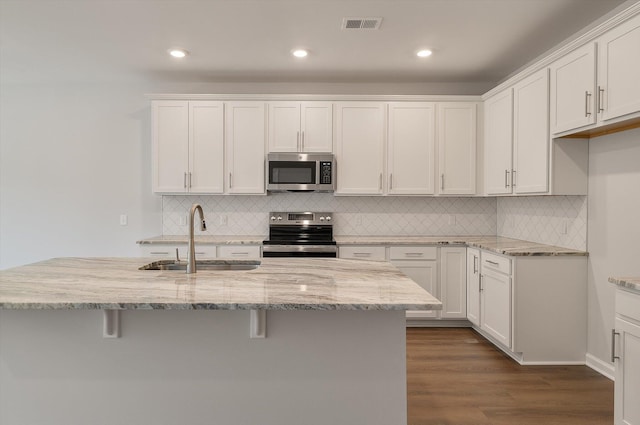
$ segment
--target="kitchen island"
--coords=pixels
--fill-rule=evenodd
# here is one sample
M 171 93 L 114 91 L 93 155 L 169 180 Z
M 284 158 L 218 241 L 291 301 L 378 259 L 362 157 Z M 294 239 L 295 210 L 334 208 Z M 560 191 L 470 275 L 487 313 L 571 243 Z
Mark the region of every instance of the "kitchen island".
M 202 271 L 190 276 L 178 271 L 138 270 L 151 259 L 66 258 L 45 261 L 0 272 L 0 423 L 9 425 L 27 423 L 68 424 L 299 424 L 406 424 L 405 310 L 440 309 L 440 302 L 388 263 L 331 259 L 263 259 L 256 270 L 230 271 Z M 104 311 L 119 311 L 117 338 L 103 338 Z M 266 310 L 266 316 L 256 332 L 253 316 Z

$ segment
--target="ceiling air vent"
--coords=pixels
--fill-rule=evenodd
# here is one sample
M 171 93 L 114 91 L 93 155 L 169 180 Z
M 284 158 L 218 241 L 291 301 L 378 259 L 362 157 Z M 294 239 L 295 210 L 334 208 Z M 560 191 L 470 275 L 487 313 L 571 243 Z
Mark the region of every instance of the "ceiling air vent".
M 368 29 L 375 30 L 379 29 L 383 18 L 343 18 L 342 29 Z

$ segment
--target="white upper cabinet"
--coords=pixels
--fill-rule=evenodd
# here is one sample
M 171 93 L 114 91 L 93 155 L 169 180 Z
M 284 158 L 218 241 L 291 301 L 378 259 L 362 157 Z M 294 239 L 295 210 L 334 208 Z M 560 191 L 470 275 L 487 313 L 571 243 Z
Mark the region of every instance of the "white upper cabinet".
M 435 191 L 434 183 L 435 169 L 435 103 L 408 102 L 389 103 L 388 136 L 388 170 L 387 193 L 401 195 L 433 195 Z
M 152 106 L 153 176 L 153 191 L 159 193 L 223 193 L 224 166 L 223 103 L 214 101 L 153 101 Z
M 632 19 L 611 30 L 598 39 L 598 99 L 597 110 L 601 119 L 605 121 L 634 113 L 640 112 L 640 14 Z
M 595 123 L 596 118 L 595 107 L 595 80 L 596 64 L 595 43 L 590 43 L 562 57 L 551 65 L 551 103 L 550 108 L 551 132 L 556 134 L 575 129 Z
M 332 152 L 332 136 L 333 132 L 332 123 L 332 102 L 296 102 L 282 101 L 269 103 L 269 152 Z
M 547 193 L 549 189 L 549 144 L 550 140 L 548 127 L 549 107 L 549 86 L 548 69 L 543 69 L 525 79 L 514 86 L 514 104 L 513 125 L 514 155 L 511 185 L 515 193 L 522 194 Z
M 512 178 L 513 122 L 513 92 L 511 87 L 499 93 L 486 101 L 484 106 L 485 132 L 484 144 L 485 176 L 484 184 L 487 195 L 511 194 L 512 190 L 511 182 Z
M 239 194 L 265 194 L 265 107 L 263 102 L 238 101 L 226 103 L 226 161 L 228 170 L 226 187 L 228 193 Z
M 385 132 L 385 104 L 378 102 L 341 102 L 336 105 L 336 149 L 337 185 L 336 194 L 378 195 L 383 193 L 384 152 Z
M 477 129 L 476 125 L 477 115 L 477 103 L 448 102 L 437 104 L 438 140 L 438 153 L 439 193 L 447 195 L 472 195 L 476 193 L 476 139 Z

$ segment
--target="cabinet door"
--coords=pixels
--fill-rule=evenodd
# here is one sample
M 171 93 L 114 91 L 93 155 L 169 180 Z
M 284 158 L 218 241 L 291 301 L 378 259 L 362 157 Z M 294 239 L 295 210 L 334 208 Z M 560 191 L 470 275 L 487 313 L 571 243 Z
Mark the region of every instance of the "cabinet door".
M 439 298 L 437 292 L 437 261 L 433 260 L 428 261 L 402 260 L 392 261 L 393 265 L 432 295 Z M 437 318 L 438 311 L 407 311 L 407 318 L 413 319 L 428 318 Z
M 229 102 L 226 106 L 226 138 L 228 177 L 228 193 L 247 194 L 265 194 L 265 108 L 263 103 L 257 102 Z
M 496 273 L 487 272 L 483 270 L 481 277 L 481 328 L 494 338 L 498 342 L 509 348 L 511 347 L 511 279 L 509 276 Z
M 163 193 L 179 193 L 187 191 L 187 182 L 189 163 L 188 145 L 189 141 L 189 109 L 187 101 L 152 101 L 152 125 L 153 191 Z
M 220 245 L 217 250 L 218 258 L 242 258 L 255 259 L 260 258 L 260 246 L 252 245 Z
M 595 44 L 588 44 L 561 58 L 551 65 L 551 103 L 550 108 L 551 132 L 555 134 L 595 123 L 595 101 L 594 97 L 595 81 Z
M 224 110 L 222 102 L 206 101 L 189 101 L 189 171 L 188 184 L 190 193 L 224 193 Z
M 422 195 L 434 194 L 435 136 L 435 105 L 431 103 L 419 103 L 406 102 L 389 104 L 388 151 L 388 194 Z
M 617 425 L 636 425 L 640 424 L 640 405 L 638 402 L 640 399 L 640 326 L 620 318 L 616 318 L 615 324 L 617 335 L 616 353 L 619 358 L 616 360 L 615 383 L 614 423 Z
M 383 190 L 385 115 L 385 109 L 384 104 L 375 102 L 347 102 L 336 104 L 336 123 L 337 127 L 336 140 L 337 194 L 355 194 L 369 195 L 382 194 Z
M 440 194 L 476 194 L 476 188 L 476 103 L 440 103 L 438 107 L 438 150 L 440 183 L 439 181 Z
M 468 248 L 467 251 L 467 319 L 476 326 L 480 326 L 480 258 L 480 254 L 479 250 Z
M 300 110 L 301 149 L 305 152 L 320 152 L 325 153 L 333 151 L 333 115 L 331 102 L 302 102 Z
M 600 119 L 605 120 L 615 118 L 640 111 L 640 16 L 636 17 L 622 24 L 603 35 L 598 41 L 598 85 L 599 93 L 598 111 L 601 112 Z
M 269 112 L 269 138 L 268 142 L 269 148 L 269 152 L 296 152 L 300 150 L 301 144 L 300 121 L 300 104 L 297 102 L 272 102 L 268 104 Z
M 441 313 L 441 318 L 467 318 L 466 267 L 466 248 L 454 247 L 449 248 L 440 248 L 440 293 L 443 306 Z
M 546 193 L 549 189 L 549 146 L 550 142 L 548 124 L 549 87 L 548 69 L 543 69 L 514 86 L 514 170 L 512 183 L 514 191 L 519 194 L 538 193 Z
M 490 195 L 503 194 L 509 194 L 513 191 L 511 186 L 512 170 L 513 119 L 513 98 L 512 89 L 510 88 L 485 101 L 485 140 L 485 165 L 484 170 L 486 194 Z

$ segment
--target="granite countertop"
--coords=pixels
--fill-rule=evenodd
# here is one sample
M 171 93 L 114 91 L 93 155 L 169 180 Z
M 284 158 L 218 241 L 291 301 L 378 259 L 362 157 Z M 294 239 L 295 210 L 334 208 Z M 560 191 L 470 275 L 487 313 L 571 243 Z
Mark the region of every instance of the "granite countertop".
M 515 239 L 492 236 L 334 236 L 338 245 L 438 245 L 475 247 L 505 255 L 516 256 L 587 256 L 589 252 Z M 263 235 L 253 236 L 213 236 L 203 235 L 196 237 L 196 244 L 260 244 L 268 237 Z M 171 236 L 165 235 L 137 241 L 138 244 L 171 243 L 176 244 L 187 243 L 188 237 L 184 235 L 177 235 Z
M 630 289 L 635 291 L 640 292 L 640 277 L 609 277 L 609 282 L 613 283 L 623 288 Z
M 266 238 L 266 235 L 199 235 L 194 238 L 197 244 L 233 245 L 241 244 L 261 245 Z M 186 244 L 188 241 L 188 235 L 162 235 L 154 237 L 147 238 L 137 241 L 138 244 Z
M 442 303 L 388 263 L 338 259 L 276 258 L 263 258 L 258 269 L 246 271 L 200 271 L 191 275 L 178 271 L 161 271 L 139 270 L 140 267 L 155 260 L 142 258 L 58 258 L 0 271 L 0 309 L 200 309 L 223 310 L 248 309 L 285 310 L 440 310 Z

